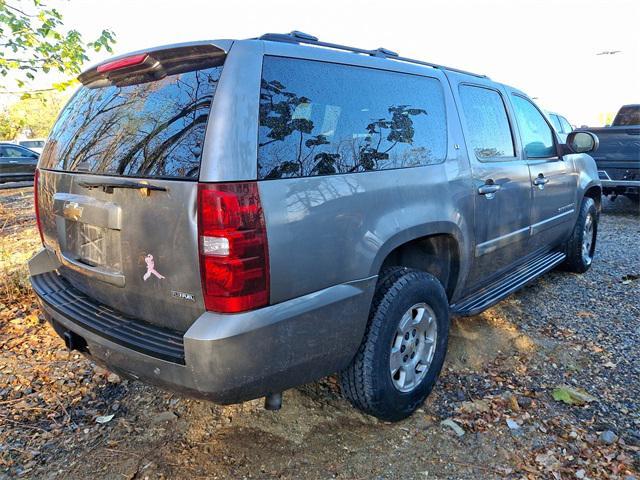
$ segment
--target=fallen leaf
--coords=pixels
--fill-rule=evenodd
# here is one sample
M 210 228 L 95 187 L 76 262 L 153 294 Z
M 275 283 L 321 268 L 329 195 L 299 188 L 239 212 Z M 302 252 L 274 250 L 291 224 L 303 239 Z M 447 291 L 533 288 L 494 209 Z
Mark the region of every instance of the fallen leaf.
M 552 393 L 554 400 L 563 402 L 570 405 L 582 405 L 598 400 L 581 389 L 571 387 L 564 385 L 554 389 Z
M 556 457 L 555 457 L 551 451 L 541 454 L 536 455 L 535 461 L 548 469 L 551 469 L 559 465 L 560 463 Z
M 454 421 L 451 419 L 446 419 L 442 421 L 441 420 L 441 425 L 446 426 L 450 428 L 455 432 L 458 437 L 462 437 L 465 433 L 464 429 Z
M 104 424 L 109 422 L 114 418 L 114 414 L 109 414 L 111 415 L 99 416 L 97 417 L 95 421 L 100 424 Z
M 518 403 L 518 401 L 516 397 L 512 395 L 512 396 L 509 397 L 510 408 L 515 412 L 516 412 L 520 411 L 520 407 Z
M 476 400 L 474 401 L 466 401 L 461 403 L 459 410 L 466 413 L 485 413 L 490 411 L 489 401 L 485 400 Z

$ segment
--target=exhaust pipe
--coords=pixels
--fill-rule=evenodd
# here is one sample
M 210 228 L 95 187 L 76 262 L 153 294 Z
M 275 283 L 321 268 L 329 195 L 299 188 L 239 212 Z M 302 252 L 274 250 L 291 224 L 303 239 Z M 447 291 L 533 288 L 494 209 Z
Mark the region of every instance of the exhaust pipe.
M 272 393 L 265 396 L 265 400 L 264 407 L 266 410 L 275 411 L 280 410 L 282 406 L 282 392 Z
M 66 346 L 70 350 L 77 350 L 78 352 L 82 352 L 86 351 L 87 344 L 84 338 L 78 335 L 71 331 L 68 330 L 64 331 L 62 336 Z

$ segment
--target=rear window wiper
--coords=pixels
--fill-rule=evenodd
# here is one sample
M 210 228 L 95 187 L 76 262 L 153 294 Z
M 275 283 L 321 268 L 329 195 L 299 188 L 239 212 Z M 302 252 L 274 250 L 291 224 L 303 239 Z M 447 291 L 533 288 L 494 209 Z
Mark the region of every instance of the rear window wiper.
M 150 191 L 167 191 L 167 188 L 159 186 L 147 184 L 148 183 L 130 181 L 116 182 L 89 182 L 83 181 L 76 184 L 80 186 L 89 189 L 99 188 L 106 193 L 113 193 L 113 190 L 118 188 L 125 189 L 133 189 L 140 190 L 147 195 L 149 195 Z

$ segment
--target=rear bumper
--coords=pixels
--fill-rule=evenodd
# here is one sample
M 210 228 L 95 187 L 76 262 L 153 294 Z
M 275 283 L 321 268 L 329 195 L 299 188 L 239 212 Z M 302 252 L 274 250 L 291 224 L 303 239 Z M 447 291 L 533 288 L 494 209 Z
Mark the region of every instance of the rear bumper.
M 603 187 L 640 187 L 640 180 L 602 180 Z
M 604 167 L 600 165 L 598 169 L 598 173 L 602 184 L 603 190 L 605 194 L 612 192 L 623 193 L 626 191 L 638 192 L 640 189 L 640 161 L 637 167 L 624 166 L 626 168 L 613 168 L 608 165 Z
M 604 195 L 614 194 L 618 195 L 631 194 L 636 194 L 640 193 L 640 181 L 626 180 L 602 180 L 602 190 Z
M 89 321 L 85 296 L 82 304 L 75 310 L 65 309 L 74 294 L 71 287 L 58 295 L 47 294 L 41 287 L 43 275 L 58 275 L 49 267 L 56 266 L 44 250 L 30 261 L 31 280 L 47 318 L 56 328 L 57 333 L 69 331 L 83 338 L 87 346 L 85 353 L 98 362 L 127 377 L 137 379 L 190 396 L 203 398 L 219 403 L 235 403 L 290 388 L 338 371 L 347 365 L 357 350 L 365 330 L 369 307 L 376 281 L 375 277 L 334 286 L 272 306 L 240 314 L 227 315 L 204 312 L 182 336 L 184 362 L 168 361 L 156 355 L 152 349 L 145 353 L 116 334 L 108 335 L 94 324 L 104 322 L 103 313 L 92 313 L 95 322 Z M 117 332 L 117 325 L 111 325 L 112 330 Z M 76 313 L 81 309 L 85 314 Z

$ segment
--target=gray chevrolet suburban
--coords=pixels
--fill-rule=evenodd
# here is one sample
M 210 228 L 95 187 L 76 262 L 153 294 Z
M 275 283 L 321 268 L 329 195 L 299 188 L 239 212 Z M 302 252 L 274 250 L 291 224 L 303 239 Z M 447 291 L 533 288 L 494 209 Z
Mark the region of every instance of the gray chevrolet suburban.
M 544 114 L 524 93 L 483 76 L 404 57 L 385 49 L 367 50 L 323 42 L 307 34 L 295 32 L 244 40 L 224 40 L 170 45 L 122 56 L 87 70 L 78 77 L 82 85 L 62 111 L 40 157 L 35 186 L 36 215 L 43 248 L 29 263 L 32 284 L 48 320 L 67 344 L 122 375 L 223 404 L 265 396 L 267 408 L 279 408 L 282 390 L 340 371 L 343 394 L 358 408 L 381 419 L 398 420 L 411 414 L 431 391 L 443 364 L 447 347 L 450 315 L 475 315 L 558 265 L 575 272 L 586 272 L 594 256 L 601 192 L 596 165 L 587 153 L 598 147 L 595 134 L 575 131 L 561 144 Z

